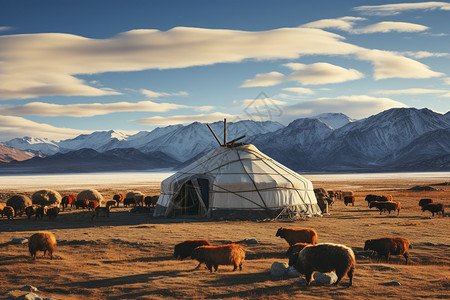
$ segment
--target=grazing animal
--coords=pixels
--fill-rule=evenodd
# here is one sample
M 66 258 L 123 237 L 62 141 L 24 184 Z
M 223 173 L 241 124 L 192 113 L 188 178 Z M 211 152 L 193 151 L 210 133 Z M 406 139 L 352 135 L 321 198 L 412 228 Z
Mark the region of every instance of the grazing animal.
M 313 273 L 317 271 L 323 273 L 327 273 L 333 271 L 337 274 L 337 280 L 333 285 L 337 285 L 346 274 L 349 278 L 349 286 L 352 285 L 354 270 L 356 266 L 356 262 L 353 250 L 350 248 L 344 245 L 328 243 L 324 243 L 320 244 L 307 246 L 297 254 L 291 255 L 289 261 L 289 265 L 292 266 L 305 276 L 306 280 L 306 286 L 309 286 L 312 280 Z
M 319 193 L 315 193 L 315 194 L 319 208 L 320 208 L 322 213 L 328 212 L 327 211 L 327 204 L 329 203 L 328 198 L 329 197 L 326 197 L 324 193 L 318 192 Z
M 211 246 L 202 246 L 195 248 L 192 252 L 192 258 L 198 260 L 200 264 L 205 263 L 208 269 L 212 272 L 212 267 L 216 272 L 219 265 L 234 265 L 233 273 L 239 266 L 239 270 L 242 270 L 242 265 L 244 261 L 245 257 L 245 252 L 244 248 L 240 245 L 236 244 L 227 244 L 229 245 Z
M 36 215 L 35 217 L 36 221 L 39 217 L 42 221 L 44 215 L 46 214 L 48 207 L 46 206 L 40 206 L 36 208 L 35 215 Z
M 76 195 L 70 194 L 64 196 L 61 201 L 61 205 L 62 211 L 70 205 L 72 207 L 74 202 L 76 201 Z
M 123 206 L 126 207 L 132 205 L 135 207 L 136 206 L 136 202 L 135 198 L 125 198 L 123 202 Z
M 354 206 L 355 200 L 355 196 L 351 195 L 352 196 L 344 196 L 344 203 L 347 207 L 348 204 L 352 204 L 352 206 Z
M 42 207 L 39 205 L 33 205 L 29 206 L 25 208 L 25 212 L 29 220 L 31 217 L 31 216 L 35 215 L 38 207 Z
M 144 201 L 145 197 L 144 195 L 138 195 L 137 193 L 134 197 L 136 202 L 136 205 L 142 206 L 144 205 Z
M 75 205 L 76 209 L 80 208 L 80 207 L 84 209 L 87 208 L 88 208 L 89 204 L 89 200 L 87 199 L 80 199 L 75 201 Z
M 49 219 L 56 219 L 57 215 L 59 214 L 60 210 L 58 207 L 51 207 L 46 210 L 46 215 L 47 215 Z
M 419 201 L 419 207 L 420 205 L 423 209 L 423 205 L 424 206 L 428 204 L 433 203 L 433 200 L 431 199 L 422 199 L 420 200 Z
M 7 205 L 4 203 L 0 203 L 0 213 L 3 218 L 4 213 L 3 215 L 3 210 Z
M 96 216 L 98 218 L 101 214 L 104 217 L 110 218 L 109 217 L 110 210 L 109 207 L 101 207 L 99 206 L 95 208 L 95 212 L 91 218 L 92 221 Z
M 294 254 L 298 254 L 302 249 L 311 244 L 305 243 L 297 243 L 291 246 L 290 246 L 286 253 L 286 257 L 289 257 Z
M 343 191 L 341 192 L 342 196 L 342 197 L 355 195 L 353 193 L 353 191 Z
M 37 251 L 43 251 L 45 257 L 47 250 L 51 259 L 53 258 L 53 254 L 56 249 L 57 244 L 55 236 L 52 233 L 48 232 L 40 232 L 33 234 L 29 239 L 29 251 L 32 257 L 36 260 L 36 255 Z
M 144 200 L 144 203 L 146 206 L 155 207 L 158 200 L 159 196 L 146 196 Z
M 110 200 L 112 201 L 108 201 L 106 204 L 106 206 L 110 211 L 111 207 L 115 207 L 116 205 L 116 201 Z
M 126 196 L 122 193 L 118 193 L 120 194 L 115 194 L 113 197 L 113 201 L 114 199 L 117 203 L 117 207 L 119 207 L 119 204 L 124 201 L 125 197 Z
M 407 265 L 409 255 L 408 250 L 410 247 L 410 242 L 406 238 L 400 237 L 384 237 L 380 238 L 367 240 L 366 239 L 364 249 L 365 251 L 370 250 L 375 251 L 380 259 L 382 256 L 386 257 L 388 263 L 391 255 L 403 255 L 406 260 Z
M 431 212 L 433 217 L 436 212 L 437 215 L 441 214 L 441 216 L 444 216 L 445 212 L 445 208 L 443 204 L 441 203 L 430 203 L 423 206 L 422 209 L 423 212 L 427 210 Z
M 14 219 L 15 214 L 14 209 L 13 207 L 9 206 L 5 206 L 3 209 L 3 214 L 9 219 Z
M 186 240 L 174 246 L 174 258 L 182 260 L 188 257 L 191 257 L 194 249 L 200 246 L 210 246 L 210 243 L 205 240 L 200 239 L 196 240 Z M 195 269 L 199 268 L 201 264 L 201 262 L 200 262 Z
M 276 234 L 276 236 L 283 238 L 287 241 L 290 246 L 292 246 L 297 243 L 308 243 L 314 245 L 316 242 L 317 238 L 317 234 L 315 230 L 313 229 L 303 229 L 283 228 L 279 228 Z
M 370 194 L 365 197 L 365 201 L 369 202 L 368 203 L 369 208 L 370 206 L 370 204 L 375 201 L 384 202 L 388 201 L 392 201 L 392 196 L 390 195 L 376 195 Z
M 91 211 L 91 210 L 94 211 L 99 205 L 98 201 L 96 200 L 90 200 L 88 203 L 88 210 Z
M 381 215 L 383 211 L 387 211 L 389 212 L 397 210 L 398 212 L 397 214 L 399 215 L 399 213 L 401 206 L 400 202 L 388 201 L 372 201 L 369 206 L 369 208 L 376 207 L 380 212 Z

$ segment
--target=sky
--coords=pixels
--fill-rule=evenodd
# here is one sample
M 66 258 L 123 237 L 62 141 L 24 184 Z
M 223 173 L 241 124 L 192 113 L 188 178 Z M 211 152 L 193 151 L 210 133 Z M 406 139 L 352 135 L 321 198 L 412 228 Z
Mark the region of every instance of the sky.
M 354 119 L 361 119 L 390 108 L 399 107 L 427 108 L 440 113 L 450 111 L 450 2 L 321 0 L 309 1 L 175 1 L 115 0 L 0 0 L 0 142 L 25 136 L 62 140 L 97 131 L 118 130 L 129 134 L 175 124 L 187 124 L 197 121 L 210 123 L 225 119 L 232 122 L 248 119 L 277 121 L 285 125 L 298 118 L 311 117 L 323 113 L 343 113 Z

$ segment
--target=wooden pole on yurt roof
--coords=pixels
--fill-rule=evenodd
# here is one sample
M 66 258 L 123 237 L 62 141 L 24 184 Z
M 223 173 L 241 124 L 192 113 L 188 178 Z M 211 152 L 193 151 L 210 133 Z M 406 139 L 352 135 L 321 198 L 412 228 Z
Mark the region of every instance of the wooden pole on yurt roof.
M 218 142 L 220 146 L 223 146 L 218 138 L 215 134 L 213 130 L 212 129 L 209 124 L 206 124 L 209 129 L 215 138 L 217 142 Z
M 226 145 L 227 144 L 226 139 L 227 130 L 226 125 L 226 118 L 224 118 L 224 130 L 223 141 L 223 145 Z

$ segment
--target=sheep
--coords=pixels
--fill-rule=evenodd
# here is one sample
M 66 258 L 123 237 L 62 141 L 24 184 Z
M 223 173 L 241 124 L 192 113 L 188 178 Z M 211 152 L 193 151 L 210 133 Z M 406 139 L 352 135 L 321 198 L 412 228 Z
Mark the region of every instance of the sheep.
M 109 201 L 106 203 L 106 207 L 108 208 L 109 211 L 111 207 L 115 207 L 117 203 L 116 202 L 116 201 L 111 200 L 113 201 Z
M 71 208 L 76 200 L 76 195 L 70 194 L 64 196 L 61 201 L 61 205 L 62 211 L 69 206 L 70 204 Z
M 387 211 L 389 212 L 397 210 L 399 216 L 400 208 L 401 210 L 401 206 L 400 202 L 389 201 L 383 202 L 385 201 L 372 201 L 369 206 L 369 208 L 376 207 L 380 212 L 381 215 L 383 211 Z
M 423 212 L 427 210 L 431 212 L 433 217 L 436 212 L 437 215 L 441 214 L 443 217 L 445 214 L 445 208 L 443 204 L 441 203 L 431 203 L 424 205 L 422 208 L 422 212 Z
M 119 194 L 115 194 L 113 197 L 113 201 L 114 199 L 117 203 L 117 207 L 119 207 L 119 204 L 124 201 L 125 197 L 126 196 L 122 193 L 117 193 Z
M 36 220 L 40 218 L 42 220 L 44 215 L 48 212 L 47 211 L 48 207 L 46 206 L 42 207 L 44 206 L 40 206 L 36 208 L 35 215 L 36 215 L 35 218 Z
M 299 253 L 302 249 L 311 244 L 305 243 L 297 243 L 289 247 L 286 253 L 286 257 L 289 257 L 294 254 Z
M 53 218 L 55 219 L 59 213 L 60 211 L 61 210 L 57 207 L 51 207 L 46 210 L 46 214 L 50 220 Z
M 77 199 L 75 202 L 76 209 L 80 208 L 80 207 L 84 209 L 85 208 L 87 208 L 89 204 L 89 200 L 87 199 Z
M 36 252 L 39 251 L 43 251 L 45 256 L 47 251 L 48 251 L 50 258 L 53 259 L 53 253 L 56 249 L 57 244 L 55 236 L 52 233 L 48 232 L 40 232 L 33 234 L 29 239 L 29 251 L 33 259 L 36 260 Z
M 245 257 L 245 252 L 244 248 L 240 245 L 236 244 L 227 244 L 229 245 L 211 246 L 202 246 L 195 248 L 192 252 L 192 259 L 195 259 L 199 261 L 199 264 L 203 262 L 205 263 L 208 269 L 212 272 L 213 265 L 216 272 L 219 265 L 234 265 L 233 273 L 239 266 L 239 270 L 242 270 L 242 265 L 244 261 Z
M 136 206 L 136 202 L 135 198 L 125 198 L 123 202 L 123 206 L 126 207 L 130 205 L 133 205 L 134 207 Z
M 184 259 L 192 256 L 192 251 L 196 248 L 200 246 L 210 246 L 210 244 L 208 241 L 199 239 L 200 240 L 186 240 L 174 246 L 174 257 L 177 259 L 183 260 Z M 195 269 L 199 268 L 201 264 L 201 262 L 200 262 Z
M 433 200 L 431 199 L 423 199 L 419 200 L 419 206 L 422 207 L 428 204 L 433 203 Z
M 91 218 L 92 221 L 96 216 L 98 218 L 100 214 L 102 214 L 104 218 L 105 217 L 109 218 L 109 215 L 110 211 L 109 207 L 101 207 L 99 206 L 95 208 L 95 212 Z
M 0 203 L 0 213 L 3 218 L 4 212 L 3 214 L 3 210 L 6 206 L 6 204 L 4 203 Z
M 35 215 L 38 207 L 42 206 L 41 205 L 37 205 L 36 204 L 26 207 L 25 212 L 29 220 L 31 217 L 31 216 Z
M 342 197 L 349 196 L 355 195 L 353 193 L 353 192 L 354 191 L 341 191 Z
M 364 251 L 371 250 L 376 252 L 379 258 L 385 256 L 388 263 L 391 255 L 403 255 L 406 260 L 406 265 L 408 262 L 408 255 L 409 257 L 408 249 L 411 247 L 408 239 L 401 237 L 382 237 L 384 238 L 370 239 L 365 241 Z
M 306 286 L 309 286 L 312 280 L 312 276 L 314 272 L 329 273 L 327 272 L 336 271 L 337 279 L 334 285 L 337 285 L 346 274 L 349 278 L 349 286 L 352 285 L 354 270 L 356 266 L 356 262 L 354 253 L 352 249 L 344 245 L 328 243 L 321 243 L 323 244 L 309 245 L 307 246 L 297 254 L 291 255 L 289 261 L 289 265 L 292 266 L 305 276 L 306 280 Z
M 88 203 L 88 210 L 91 211 L 91 210 L 93 211 L 99 206 L 99 202 L 96 200 L 90 200 Z
M 368 203 L 369 208 L 370 206 L 370 205 L 373 201 L 377 201 L 382 202 L 392 201 L 392 196 L 390 195 L 376 195 L 370 194 L 365 197 L 365 201 L 369 202 Z
M 288 243 L 291 246 L 297 243 L 303 242 L 304 243 L 308 243 L 314 245 L 316 242 L 317 238 L 317 234 L 315 230 L 313 229 L 303 229 L 283 228 L 279 228 L 275 236 L 279 236 L 280 238 L 284 238 Z
M 3 215 L 4 215 L 9 219 L 14 219 L 15 213 L 14 208 L 10 206 L 5 206 L 3 209 Z
M 344 196 L 344 203 L 347 207 L 348 204 L 352 204 L 352 206 L 354 206 L 355 200 L 355 196 L 351 195 L 347 196 Z
M 151 207 L 155 207 L 158 199 L 160 197 L 158 196 L 146 196 L 144 200 L 144 204 L 147 206 Z

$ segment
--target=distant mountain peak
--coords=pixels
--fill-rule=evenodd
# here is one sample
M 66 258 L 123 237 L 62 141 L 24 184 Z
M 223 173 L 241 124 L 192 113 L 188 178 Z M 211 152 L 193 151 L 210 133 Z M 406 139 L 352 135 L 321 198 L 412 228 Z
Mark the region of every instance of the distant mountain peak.
M 331 127 L 331 128 L 336 129 L 340 128 L 350 123 L 355 121 L 356 120 L 350 118 L 346 115 L 342 113 L 323 113 L 316 116 L 310 118 L 318 119 L 320 120 Z

